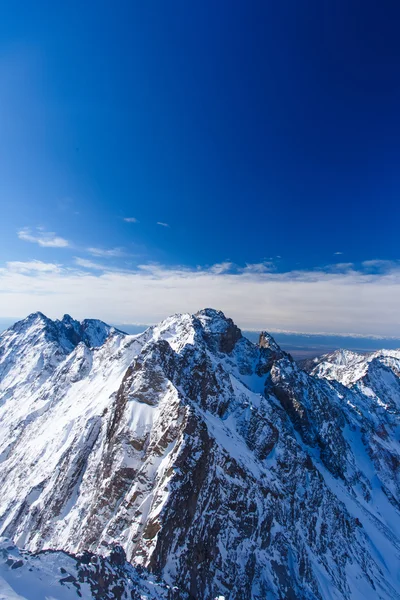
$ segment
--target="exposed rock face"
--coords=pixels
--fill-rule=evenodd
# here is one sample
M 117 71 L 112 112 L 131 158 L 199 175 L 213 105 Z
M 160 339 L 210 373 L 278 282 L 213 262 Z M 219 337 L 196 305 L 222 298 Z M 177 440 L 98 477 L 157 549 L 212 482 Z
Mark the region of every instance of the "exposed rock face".
M 269 348 L 272 350 L 279 351 L 280 349 L 271 335 L 264 331 L 263 330 L 260 334 L 259 339 L 259 347 L 262 348 Z
M 179 589 L 180 599 L 208 600 L 222 595 L 231 600 L 259 599 L 400 598 L 400 586 L 397 576 L 400 544 L 399 489 L 400 456 L 395 434 L 400 394 L 397 365 L 392 355 L 369 365 L 367 377 L 353 386 L 307 374 L 265 333 L 257 346 L 246 340 L 232 321 L 216 310 L 206 309 L 194 315 L 175 315 L 135 337 L 113 331 L 97 349 L 82 341 L 67 346 L 56 337 L 49 341 L 28 318 L 0 337 L 0 373 L 5 372 L 9 385 L 0 387 L 0 438 L 1 466 L 0 531 L 24 547 L 35 551 L 50 547 L 76 552 L 97 552 L 117 542 L 132 563 L 149 569 Z M 47 363 L 47 376 L 35 381 L 36 355 L 50 356 L 55 347 L 61 348 L 59 360 Z M 9 362 L 15 348 L 34 365 L 16 387 L 9 383 L 20 376 L 18 361 Z

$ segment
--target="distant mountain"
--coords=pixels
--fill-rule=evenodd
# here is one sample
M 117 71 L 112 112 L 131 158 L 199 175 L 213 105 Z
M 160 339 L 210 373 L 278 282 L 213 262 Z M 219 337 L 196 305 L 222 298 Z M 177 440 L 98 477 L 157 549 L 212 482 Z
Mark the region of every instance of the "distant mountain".
M 301 362 L 301 366 L 311 374 L 319 378 L 327 379 L 333 382 L 339 382 L 354 392 L 363 394 L 364 401 L 368 403 L 371 411 L 377 410 L 383 407 L 386 411 L 382 414 L 390 413 L 397 414 L 400 409 L 400 350 L 383 350 L 362 354 L 345 350 L 339 350 L 314 359 Z
M 383 353 L 373 358 L 347 353 L 326 356 L 302 368 L 265 333 L 257 345 L 246 339 L 232 321 L 211 308 L 192 315 L 175 315 L 137 335 L 128 335 L 97 321 L 51 321 L 38 312 L 0 335 L 0 533 L 32 553 L 51 547 L 75 554 L 84 551 L 101 554 L 116 543 L 123 547 L 130 562 L 158 576 L 183 599 L 207 600 L 223 596 L 228 600 L 267 599 L 400 599 L 398 568 L 400 556 L 400 456 L 397 434 L 399 422 L 399 374 L 396 353 Z
M 400 339 L 358 336 L 353 335 L 317 334 L 296 333 L 284 332 L 272 332 L 275 339 L 283 350 L 290 353 L 297 360 L 303 360 L 317 357 L 323 354 L 331 353 L 339 349 L 347 349 L 359 353 L 363 353 L 376 351 L 384 347 L 388 349 L 398 349 L 400 346 Z M 259 332 L 251 331 L 243 331 L 243 335 L 255 343 L 258 340 Z

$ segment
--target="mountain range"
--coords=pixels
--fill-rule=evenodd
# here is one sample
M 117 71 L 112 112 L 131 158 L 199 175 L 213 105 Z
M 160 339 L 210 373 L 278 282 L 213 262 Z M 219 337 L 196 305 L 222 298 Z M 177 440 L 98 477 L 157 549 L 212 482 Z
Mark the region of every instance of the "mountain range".
M 76 321 L 67 315 L 56 322 L 37 312 L 1 333 L 0 344 L 0 598 L 181 598 L 185 600 L 248 600 L 400 599 L 400 460 L 399 443 L 400 381 L 400 350 L 389 350 L 363 354 L 341 350 L 300 364 L 281 349 L 270 335 L 262 333 L 257 344 L 248 340 L 230 318 L 211 308 L 192 314 L 176 314 L 138 335 L 129 335 L 98 320 Z

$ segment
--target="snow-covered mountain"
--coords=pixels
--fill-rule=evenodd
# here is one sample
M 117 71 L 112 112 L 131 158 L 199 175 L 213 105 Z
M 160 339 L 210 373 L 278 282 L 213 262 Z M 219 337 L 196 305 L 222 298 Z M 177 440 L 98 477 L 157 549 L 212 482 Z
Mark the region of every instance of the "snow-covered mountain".
M 49 376 L 53 374 L 55 369 L 78 345 L 89 348 L 101 346 L 112 333 L 122 333 L 100 321 L 91 319 L 87 319 L 79 323 L 66 314 L 61 321 L 52 321 L 40 313 L 34 313 L 22 321 L 18 322 L 0 335 L 0 393 L 6 393 L 7 397 L 16 395 L 20 386 L 23 395 L 27 394 L 29 382 L 29 389 L 32 393 L 42 385 Z
M 75 322 L 69 317 L 54 322 L 36 313 L 0 335 L 0 533 L 32 553 L 48 548 L 77 553 L 85 550 L 102 554 L 115 543 L 122 545 L 131 564 L 144 567 L 179 589 L 179 598 L 207 600 L 222 596 L 229 600 L 262 599 L 400 599 L 400 457 L 398 439 L 400 385 L 395 353 L 380 353 L 381 358 L 340 356 L 313 364 L 313 375 L 303 370 L 265 333 L 257 346 L 246 339 L 232 321 L 216 310 L 206 309 L 194 315 L 175 315 L 133 337 L 97 321 Z
M 387 410 L 400 410 L 400 350 L 381 350 L 362 354 L 346 350 L 339 350 L 311 360 L 303 361 L 302 366 L 311 374 L 317 377 L 339 382 L 350 389 L 359 391 L 370 398 L 374 398 L 375 402 L 383 404 Z

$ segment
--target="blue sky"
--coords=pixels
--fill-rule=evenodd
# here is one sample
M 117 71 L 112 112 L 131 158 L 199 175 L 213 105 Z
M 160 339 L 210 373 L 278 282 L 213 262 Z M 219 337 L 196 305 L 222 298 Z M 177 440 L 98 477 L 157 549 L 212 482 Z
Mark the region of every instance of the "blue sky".
M 237 2 L 229 3 L 147 2 L 50 3 L 39 0 L 3 6 L 0 24 L 0 310 L 2 317 L 18 317 L 38 308 L 54 317 L 65 311 L 78 316 L 98 316 L 116 322 L 153 322 L 168 314 L 212 305 L 224 310 L 246 327 L 399 336 L 400 271 L 398 262 L 400 117 L 400 41 L 397 29 L 400 7 L 366 2 Z

